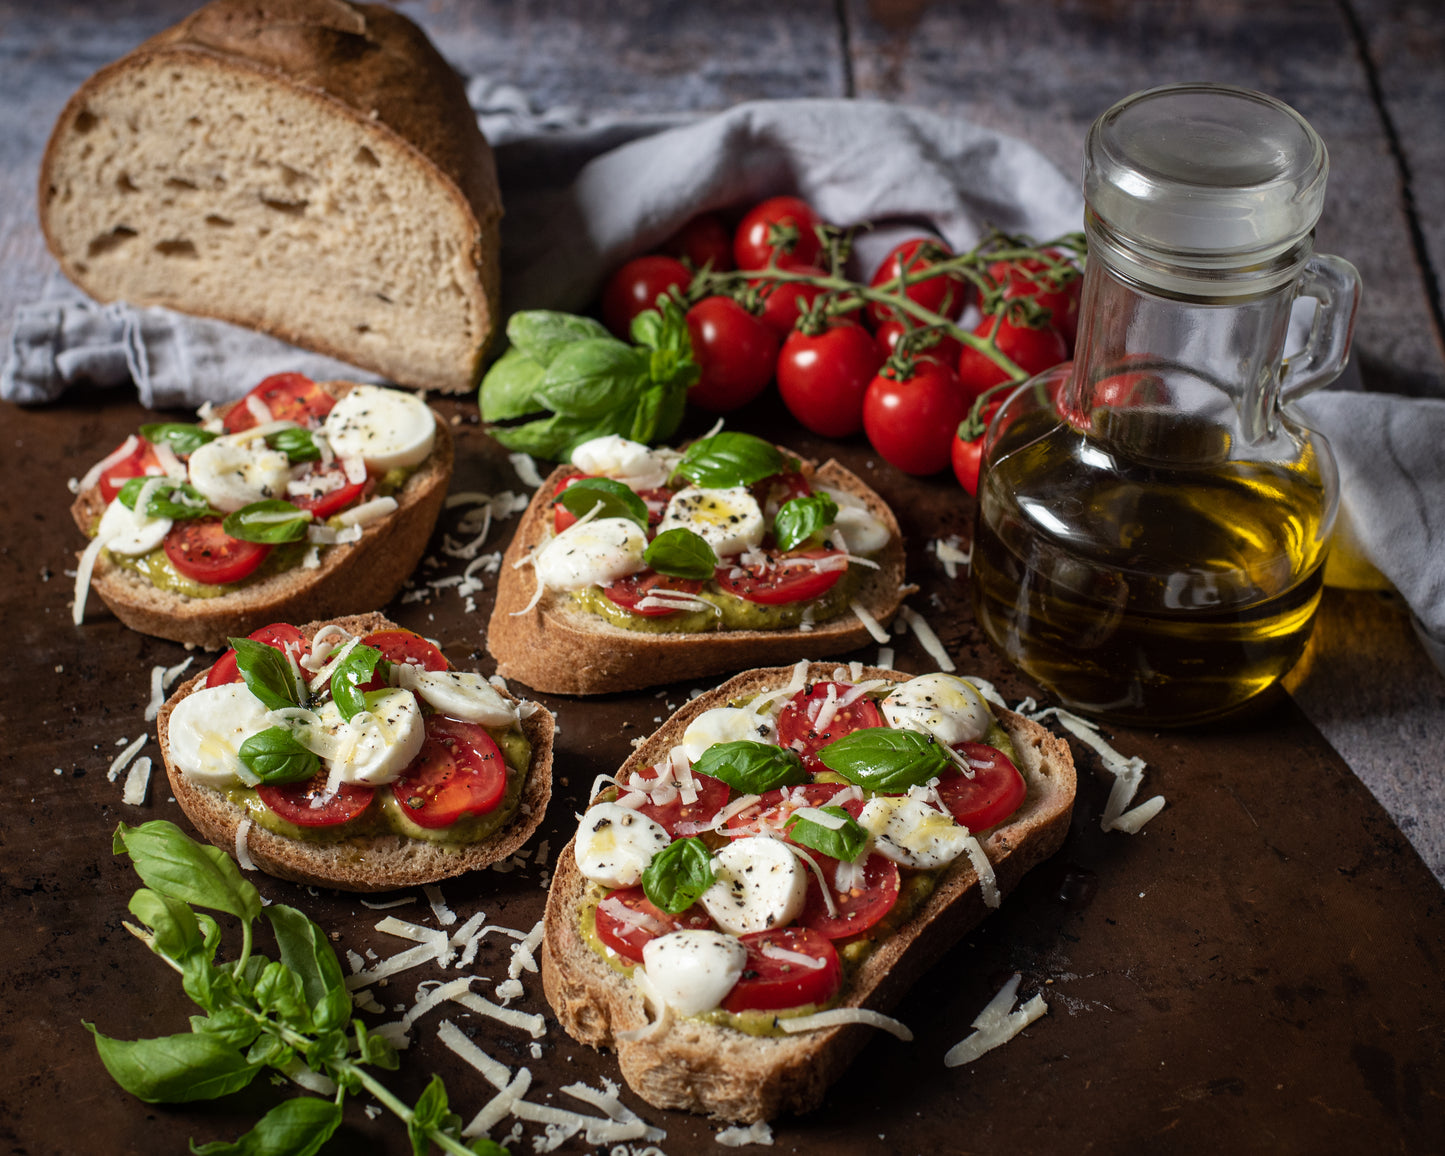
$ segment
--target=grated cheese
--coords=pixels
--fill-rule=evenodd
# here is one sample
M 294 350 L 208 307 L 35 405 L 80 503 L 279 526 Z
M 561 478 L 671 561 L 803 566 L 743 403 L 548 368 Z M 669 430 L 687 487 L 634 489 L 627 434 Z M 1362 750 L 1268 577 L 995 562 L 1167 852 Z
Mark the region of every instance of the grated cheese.
M 516 474 L 523 484 L 535 489 L 541 486 L 544 480 L 540 474 L 533 458 L 527 453 L 510 453 L 508 457 Z
M 910 1042 L 914 1038 L 911 1030 L 901 1022 L 872 1009 L 855 1007 L 839 1007 L 804 1016 L 781 1018 L 776 1021 L 778 1027 L 791 1034 L 824 1029 L 851 1024 L 860 1024 L 879 1028 L 906 1042 Z
M 1001 897 L 992 865 L 983 847 L 974 836 L 969 835 L 964 842 L 964 849 L 978 876 L 982 897 L 987 907 L 997 909 L 1001 903 Z
M 102 474 L 111 466 L 130 457 L 140 442 L 136 434 L 130 434 L 118 448 L 91 467 L 75 486 L 75 492 L 84 492 L 93 488 L 97 485 Z
M 457 916 L 446 904 L 439 885 L 435 884 L 427 884 L 423 886 L 424 894 L 439 925 L 447 928 L 456 922 Z
M 255 871 L 256 867 L 249 854 L 248 843 L 248 837 L 252 824 L 252 820 L 248 818 L 241 820 L 238 824 L 235 837 L 235 850 L 238 864 L 243 871 Z
M 128 805 L 139 806 L 145 802 L 153 761 L 147 756 L 140 756 L 131 766 L 123 789 L 122 802 Z
M 388 496 L 376 498 L 345 510 L 336 516 L 345 527 L 360 527 L 369 525 L 395 511 L 399 505 L 395 498 Z
M 438 1026 L 438 1036 L 441 1042 L 474 1068 L 490 1083 L 499 1090 L 507 1089 L 512 1080 L 509 1068 L 486 1053 L 470 1039 L 451 1020 L 444 1020 Z M 464 1134 L 469 1135 L 478 1134 L 469 1128 Z
M 905 605 L 900 611 L 906 622 L 920 643 L 937 664 L 941 671 L 950 672 L 955 670 L 956 666 L 936 634 L 920 613 Z
M 475 993 L 468 991 L 447 997 L 453 1001 L 479 1014 L 487 1016 L 500 1022 L 527 1031 L 535 1040 L 546 1034 L 545 1019 L 541 1014 L 526 1013 L 516 1009 L 506 1008 L 494 1003 Z
M 1100 735 L 1098 725 L 1060 708 L 1048 708 L 1029 715 L 1036 722 L 1053 715 L 1063 727 L 1098 754 L 1106 771 L 1115 777 L 1101 820 L 1101 828 L 1106 832 L 1118 830 L 1134 835 L 1165 806 L 1163 795 L 1157 795 L 1131 810 L 1127 810 L 1141 784 L 1147 763 L 1138 756 L 1126 758 L 1116 750 Z
M 771 1146 L 773 1142 L 773 1134 L 767 1121 L 757 1121 L 747 1127 L 735 1126 L 725 1128 L 716 1134 L 715 1139 L 719 1144 L 729 1147 L 739 1147 L 747 1145 L 758 1145 Z
M 855 615 L 875 641 L 881 644 L 888 642 L 889 636 L 887 632 L 874 616 L 870 613 L 856 600 L 851 600 L 849 604 Z
M 971 1024 L 976 1030 L 949 1050 L 944 1057 L 944 1064 L 950 1068 L 973 1062 L 988 1051 L 1006 1042 L 1048 1011 L 1047 1006 L 1041 994 L 1036 994 L 1031 1000 L 1016 1011 L 1012 1010 L 1021 978 L 1016 972 Z
M 128 745 L 115 758 L 110 765 L 107 774 L 108 781 L 114 782 L 122 771 L 128 767 L 131 761 L 149 740 L 148 735 L 143 734 Z M 122 738 L 121 743 L 126 742 Z

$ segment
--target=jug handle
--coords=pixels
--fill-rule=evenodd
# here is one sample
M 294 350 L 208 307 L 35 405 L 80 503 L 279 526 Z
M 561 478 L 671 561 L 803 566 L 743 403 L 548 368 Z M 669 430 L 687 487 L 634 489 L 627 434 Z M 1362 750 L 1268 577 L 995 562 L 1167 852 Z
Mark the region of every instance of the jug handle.
M 1351 263 L 1337 256 L 1316 253 L 1305 265 L 1297 285 L 1297 295 L 1312 297 L 1319 302 L 1306 346 L 1283 363 L 1278 400 L 1280 405 L 1288 404 L 1335 379 L 1343 371 L 1348 359 L 1360 293 L 1360 277 Z

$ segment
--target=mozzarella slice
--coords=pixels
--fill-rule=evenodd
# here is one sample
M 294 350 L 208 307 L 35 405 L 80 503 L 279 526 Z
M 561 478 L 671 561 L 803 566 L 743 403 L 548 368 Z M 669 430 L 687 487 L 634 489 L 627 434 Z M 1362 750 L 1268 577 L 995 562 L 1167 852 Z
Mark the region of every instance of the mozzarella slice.
M 238 751 L 247 738 L 271 727 L 267 709 L 242 682 L 201 688 L 178 703 L 170 715 L 167 738 L 170 760 L 186 777 L 202 785 L 222 789 L 236 785 L 240 779 L 241 762 Z
M 681 1015 L 693 1015 L 716 1008 L 730 991 L 741 975 L 747 959 L 747 950 L 736 937 L 713 931 L 684 929 L 652 939 L 643 947 L 643 966 L 657 994 Z
M 589 808 L 582 818 L 574 844 L 574 854 L 579 871 L 587 878 L 608 887 L 628 887 L 636 885 L 653 857 L 670 843 L 671 839 L 666 829 L 651 819 L 616 803 L 604 802 Z
M 518 716 L 515 704 L 506 699 L 480 675 L 472 672 L 446 671 L 429 671 L 408 663 L 402 663 L 397 666 L 399 685 L 417 695 L 442 714 L 458 720 L 500 727 L 516 723 Z
M 415 698 L 407 690 L 393 689 L 379 693 L 370 710 L 359 712 L 349 720 L 344 719 L 334 702 L 328 701 L 315 715 L 315 723 L 309 725 L 302 719 L 291 719 L 293 734 L 301 744 L 323 759 L 331 784 L 354 783 L 375 786 L 395 781 L 420 752 L 425 740 L 424 720 Z
M 687 487 L 672 496 L 659 526 L 659 533 L 676 528 L 688 529 L 708 542 L 720 558 L 743 553 L 756 548 L 762 540 L 767 527 L 763 512 L 747 487 L 737 486 L 719 489 Z
M 435 439 L 436 426 L 434 414 L 416 394 L 360 384 L 338 401 L 325 419 L 322 431 L 337 457 L 356 456 L 364 458 L 369 468 L 377 472 L 419 465 L 430 453 Z
M 993 721 L 992 713 L 975 687 L 964 679 L 941 672 L 916 677 L 901 685 L 882 700 L 881 709 L 889 725 L 933 735 L 947 744 L 979 741 L 986 735 Z
M 971 834 L 948 814 L 938 810 L 919 797 L 904 796 L 876 796 L 864 804 L 857 821 L 872 835 L 874 850 L 901 866 L 923 870 L 944 866 L 966 850 Z
M 537 554 L 534 564 L 538 579 L 546 588 L 560 590 L 578 589 L 591 585 L 604 585 L 644 569 L 643 554 L 648 543 L 642 528 L 629 519 L 617 517 L 575 523 L 549 541 Z
M 807 894 L 807 871 L 782 841 L 764 836 L 751 836 L 735 840 L 717 852 L 711 861 L 716 882 L 701 896 L 700 903 L 723 931 L 742 935 L 788 924 L 801 913 Z
M 748 708 L 718 707 L 705 711 L 690 723 L 684 732 L 681 744 L 689 762 L 696 762 L 707 748 L 718 743 L 746 740 L 765 742 L 775 742 L 775 722 L 770 716 L 759 714 Z
M 883 549 L 891 538 L 888 528 L 870 512 L 866 504 L 854 495 L 842 491 L 821 487 L 820 491 L 832 497 L 839 511 L 833 524 L 843 538 L 850 553 L 861 555 L 873 554 Z
M 217 509 L 229 513 L 251 503 L 270 498 L 284 498 L 292 475 L 289 461 L 284 453 L 267 447 L 263 438 L 252 436 L 252 430 L 242 435 L 218 438 L 196 449 L 189 458 L 190 483 Z
M 664 485 L 679 456 L 675 451 L 663 449 L 653 450 L 643 444 L 615 435 L 604 435 L 582 443 L 572 451 L 571 463 L 588 475 L 599 475 L 622 481 L 634 489 L 656 488 Z
M 102 517 L 97 530 L 97 539 L 103 541 L 107 549 L 114 553 L 130 556 L 143 555 L 160 546 L 173 523 L 168 518 L 151 518 L 127 507 L 117 498 L 110 503 Z M 137 507 L 148 504 L 137 501 Z

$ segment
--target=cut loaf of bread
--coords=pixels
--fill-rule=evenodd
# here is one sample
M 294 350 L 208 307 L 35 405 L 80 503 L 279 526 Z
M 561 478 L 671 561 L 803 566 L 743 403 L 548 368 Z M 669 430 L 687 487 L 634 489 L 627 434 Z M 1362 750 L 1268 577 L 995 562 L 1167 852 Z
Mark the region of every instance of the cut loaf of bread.
M 450 486 L 454 458 L 453 440 L 445 420 L 436 415 L 436 439 L 431 454 L 395 494 L 399 508 L 364 527 L 357 542 L 327 546 L 320 554 L 318 568 L 298 566 L 267 577 L 250 579 L 215 597 L 191 598 L 158 588 L 143 575 L 117 564 L 103 551 L 95 564 L 89 587 L 127 627 L 146 634 L 213 649 L 227 647 L 229 637 L 244 636 L 269 623 L 310 621 L 373 610 L 394 598 L 423 555 Z M 84 534 L 90 534 L 106 506 L 98 485 L 80 493 L 71 506 L 73 518 Z M 335 397 L 345 396 L 354 382 L 319 383 Z
M 651 1019 L 638 986 L 608 965 L 584 940 L 578 917 L 586 888 L 570 842 L 558 859 L 546 907 L 541 972 L 547 997 L 562 1026 L 581 1043 L 615 1050 L 622 1075 L 639 1096 L 658 1107 L 687 1110 L 738 1122 L 752 1122 L 812 1109 L 876 1029 L 853 1024 L 779 1037 L 762 1037 L 688 1018 L 673 1018 L 661 1033 L 633 1040 L 621 1035 L 643 1028 Z M 944 869 L 929 897 L 846 978 L 838 1005 L 887 1011 L 897 1003 L 916 979 L 989 912 L 977 872 L 965 856 Z M 1029 869 L 1056 853 L 1067 834 L 1076 788 L 1075 770 L 1067 744 L 1036 723 L 1003 709 L 994 712 L 1013 742 L 1028 792 L 1020 810 L 981 839 L 1001 895 L 1010 893 Z M 792 668 L 748 671 L 686 705 L 641 744 L 617 774 L 618 780 L 657 763 L 680 741 L 688 724 L 703 711 L 787 685 Z M 906 681 L 911 675 L 865 667 L 860 678 Z M 808 680 L 832 679 L 835 665 L 814 662 Z
M 550 798 L 554 724 L 552 714 L 538 707 L 519 722 L 531 746 L 531 762 L 516 818 L 492 836 L 476 843 L 452 846 L 391 834 L 373 835 L 332 842 L 300 842 L 278 835 L 253 822 L 244 835 L 246 851 L 255 866 L 269 874 L 301 883 L 361 892 L 375 892 L 433 882 L 498 863 L 520 848 L 541 825 Z M 161 708 L 157 718 L 157 737 L 175 799 L 200 833 L 214 845 L 236 856 L 238 831 L 247 814 L 218 790 L 191 782 L 170 762 L 169 719 L 177 704 L 205 684 L 206 670 L 181 685 Z M 358 636 L 397 627 L 382 615 L 372 614 L 335 619 L 335 624 Z M 326 622 L 311 622 L 299 628 L 310 639 Z
M 541 692 L 585 695 L 637 689 L 814 656 L 840 655 L 869 643 L 870 630 L 851 608 L 808 629 L 726 630 L 703 633 L 646 633 L 622 628 L 574 604 L 567 592 L 549 591 L 529 610 L 536 579 L 524 560 L 546 540 L 552 522 L 554 489 L 573 468 L 564 466 L 554 471 L 537 490 L 505 554 L 487 637 L 488 649 L 498 662 L 498 673 Z M 889 530 L 889 543 L 876 558 L 879 569 L 865 569 L 854 599 L 879 625 L 891 622 L 908 590 L 904 585 L 904 547 L 897 521 L 887 504 L 851 471 L 831 460 L 818 467 L 804 460 L 801 467 L 814 483 L 857 496 Z
M 500 201 L 492 155 L 467 102 L 463 84 L 414 23 L 381 5 L 328 0 L 216 0 L 92 76 L 70 99 L 52 132 L 39 175 L 40 221 L 50 248 L 68 277 L 97 300 L 160 306 L 234 322 L 369 369 L 401 384 L 459 393 L 474 386 L 497 310 Z

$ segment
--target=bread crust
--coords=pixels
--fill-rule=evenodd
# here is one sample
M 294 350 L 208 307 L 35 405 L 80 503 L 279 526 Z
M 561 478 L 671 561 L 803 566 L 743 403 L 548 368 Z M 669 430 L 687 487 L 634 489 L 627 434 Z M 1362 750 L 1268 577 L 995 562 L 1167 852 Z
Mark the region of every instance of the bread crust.
M 628 630 L 571 605 L 566 593 L 549 592 L 529 611 L 536 584 L 524 560 L 546 540 L 553 517 L 551 499 L 556 486 L 573 468 L 560 465 L 538 488 L 503 558 L 486 644 L 502 675 L 542 692 L 585 695 L 631 690 L 815 656 L 831 656 L 854 650 L 872 640 L 867 628 L 849 609 L 809 630 L 726 630 L 706 633 L 654 634 Z M 897 520 L 885 502 L 857 476 L 832 459 L 817 467 L 805 460 L 803 467 L 813 482 L 856 495 L 888 529 L 891 540 L 878 557 L 879 570 L 867 570 L 854 598 L 883 626 L 892 620 L 908 590 L 904 585 L 904 544 Z
M 644 1040 L 618 1039 L 618 1033 L 643 1027 L 650 1020 L 637 986 L 607 966 L 583 939 L 577 916 L 587 882 L 576 866 L 573 840 L 559 856 L 546 907 L 541 969 L 546 996 L 563 1027 L 581 1043 L 614 1049 L 624 1078 L 635 1092 L 654 1106 L 708 1114 L 721 1119 L 747 1123 L 814 1108 L 875 1029 L 852 1024 L 783 1038 L 759 1037 L 690 1019 L 675 1019 L 660 1035 Z M 1029 790 L 1020 810 L 982 840 L 1002 896 L 1012 891 L 1027 871 L 1056 852 L 1067 834 L 1077 784 L 1069 746 L 1037 723 L 1005 710 L 994 711 L 1012 739 Z M 839 1006 L 891 1009 L 916 979 L 989 912 L 972 864 L 964 856 L 943 870 L 932 894 L 847 980 Z M 638 747 L 618 773 L 619 778 L 657 762 L 679 740 L 691 720 L 707 709 L 787 684 L 793 668 L 781 667 L 744 673 L 684 706 Z M 868 666 L 860 679 L 909 680 L 910 675 Z M 834 663 L 812 663 L 809 680 L 833 678 Z
M 115 563 L 103 553 L 97 560 L 90 587 L 125 625 L 142 633 L 213 649 L 225 648 L 228 638 L 246 635 L 268 623 L 309 621 L 365 612 L 388 603 L 399 591 L 423 555 L 450 486 L 454 456 L 453 438 L 445 421 L 434 409 L 436 440 L 431 454 L 395 495 L 398 509 L 363 528 L 359 541 L 327 547 L 316 570 L 295 567 L 212 598 L 193 599 L 154 587 L 145 577 Z M 77 525 L 87 535 L 106 507 L 97 485 L 79 494 L 70 508 Z M 355 384 L 348 382 L 319 382 L 334 398 L 344 396 Z
M 554 717 L 540 706 L 519 724 L 532 746 L 531 760 L 517 815 L 508 825 L 485 840 L 455 848 L 395 834 L 362 837 L 335 843 L 303 843 L 283 837 L 253 823 L 246 833 L 247 852 L 258 869 L 277 877 L 301 883 L 359 892 L 375 892 L 434 882 L 503 861 L 525 843 L 541 825 L 551 797 Z M 173 765 L 170 755 L 169 719 L 177 704 L 204 685 L 209 668 L 182 684 L 163 705 L 157 717 L 158 741 L 174 796 L 187 816 L 205 839 L 235 857 L 238 828 L 247 815 L 221 792 L 192 782 Z M 338 618 L 332 621 L 356 636 L 396 628 L 396 624 L 376 613 Z M 327 622 L 313 621 L 298 628 L 310 639 Z M 504 698 L 519 701 L 503 690 Z

